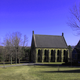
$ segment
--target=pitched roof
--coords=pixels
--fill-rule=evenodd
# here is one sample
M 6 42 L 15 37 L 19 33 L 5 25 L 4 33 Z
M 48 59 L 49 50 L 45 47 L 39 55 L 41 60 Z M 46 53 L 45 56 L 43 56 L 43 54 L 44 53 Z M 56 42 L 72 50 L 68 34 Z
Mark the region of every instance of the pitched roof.
M 63 36 L 59 36 L 49 35 L 34 35 L 36 47 L 43 47 L 47 48 L 45 47 L 56 48 L 67 48 L 67 45 L 65 40 Z
M 76 49 L 80 49 L 80 39 L 79 41 L 75 47 Z

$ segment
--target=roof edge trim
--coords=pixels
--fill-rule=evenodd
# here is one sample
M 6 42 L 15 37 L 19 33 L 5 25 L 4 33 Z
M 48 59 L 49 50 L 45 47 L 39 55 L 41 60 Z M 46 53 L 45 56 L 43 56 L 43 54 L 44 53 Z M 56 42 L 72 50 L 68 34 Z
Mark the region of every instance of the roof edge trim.
M 35 47 L 37 47 L 36 43 L 35 34 L 34 37 Z

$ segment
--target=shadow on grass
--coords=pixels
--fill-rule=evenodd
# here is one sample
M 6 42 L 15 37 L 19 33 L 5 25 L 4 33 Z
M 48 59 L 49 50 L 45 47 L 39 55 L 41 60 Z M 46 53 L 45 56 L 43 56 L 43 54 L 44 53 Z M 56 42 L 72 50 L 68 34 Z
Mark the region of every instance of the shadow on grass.
M 80 69 L 76 69 L 78 70 L 68 70 L 60 71 L 62 70 L 56 71 L 41 71 L 41 73 L 80 73 Z
M 70 68 L 75 67 L 80 67 L 80 65 L 72 65 L 74 66 L 69 65 L 57 64 L 49 64 L 37 63 L 36 65 L 36 63 L 33 65 L 38 66 L 44 66 L 55 67 L 59 67 L 57 66 L 62 67 L 72 67 Z
M 37 64 L 39 63 L 33 65 L 38 66 L 44 66 L 55 67 L 59 67 L 57 66 L 62 67 L 70 67 L 70 66 L 59 64 Z

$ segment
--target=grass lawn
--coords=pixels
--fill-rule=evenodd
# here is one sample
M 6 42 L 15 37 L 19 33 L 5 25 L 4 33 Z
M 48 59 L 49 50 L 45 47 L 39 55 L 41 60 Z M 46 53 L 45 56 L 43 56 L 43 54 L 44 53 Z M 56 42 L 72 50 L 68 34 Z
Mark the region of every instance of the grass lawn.
M 17 66 L 15 67 L 10 67 L 4 68 L 0 68 L 0 80 L 80 80 L 80 68 L 75 68 L 73 67 L 74 68 L 70 67 L 59 67 L 59 71 L 58 72 L 58 67 L 53 67 L 55 66 L 51 67 L 53 66 Z
M 48 62 L 50 63 L 46 62 L 40 63 L 42 62 L 39 63 L 44 64 L 61 64 L 65 62 Z M 18 65 L 19 63 L 15 64 L 13 64 L 5 63 L 5 66 L 10 65 Z M 3 63 L 0 63 L 0 66 L 4 66 Z M 24 64 L 22 63 L 20 63 L 20 64 Z
M 43 62 L 43 64 L 61 64 L 66 62 Z M 41 63 L 40 61 L 39 63 Z
M 5 62 L 5 65 L 12 65 L 16 65 L 16 64 L 13 60 L 12 64 L 10 63 L 12 62 Z M 3 66 L 3 62 L 0 62 L 0 66 Z M 20 61 L 24 63 L 26 62 L 24 61 Z M 18 66 L 18 64 L 23 64 L 21 63 L 17 63 Z
M 8 65 L 19 65 L 19 63 L 17 64 L 5 64 L 6 67 Z M 0 66 L 4 66 L 3 64 L 0 64 Z M 21 63 L 20 62 L 20 64 L 21 64 Z

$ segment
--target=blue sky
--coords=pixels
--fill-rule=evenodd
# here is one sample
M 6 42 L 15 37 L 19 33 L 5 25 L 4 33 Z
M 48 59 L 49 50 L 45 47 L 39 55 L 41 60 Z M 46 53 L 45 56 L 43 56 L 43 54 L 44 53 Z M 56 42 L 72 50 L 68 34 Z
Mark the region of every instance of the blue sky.
M 71 29 L 72 28 L 67 25 L 68 17 L 70 17 L 70 15 L 69 8 L 73 8 L 71 7 L 75 4 L 78 4 L 79 2 L 79 0 L 0 0 L 0 41 L 2 42 L 6 34 L 10 32 L 10 33 L 15 32 L 17 31 L 22 33 L 22 35 L 25 35 L 26 34 L 28 38 L 28 46 L 32 45 L 31 44 L 32 34 L 33 29 L 34 31 L 34 33 L 37 34 L 55 35 L 62 35 L 62 31 L 64 34 L 64 36 L 68 45 L 76 45 L 80 38 L 80 36 L 75 36 L 76 32 Z

